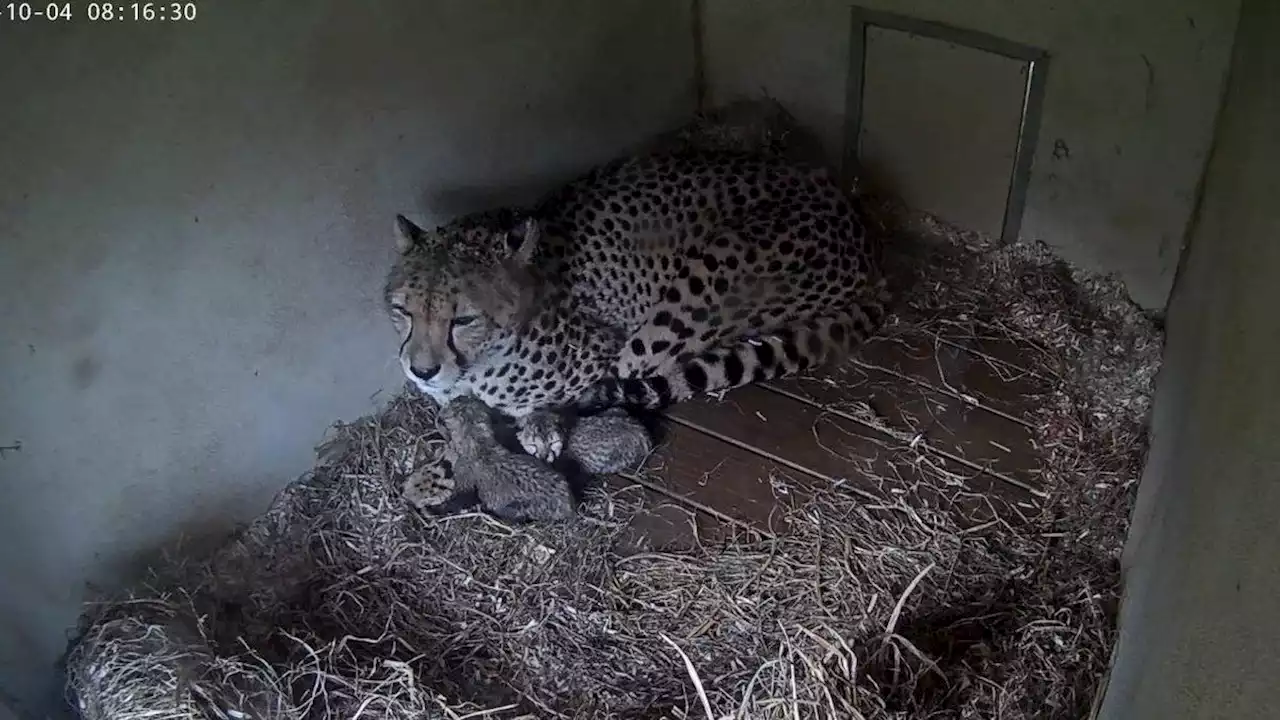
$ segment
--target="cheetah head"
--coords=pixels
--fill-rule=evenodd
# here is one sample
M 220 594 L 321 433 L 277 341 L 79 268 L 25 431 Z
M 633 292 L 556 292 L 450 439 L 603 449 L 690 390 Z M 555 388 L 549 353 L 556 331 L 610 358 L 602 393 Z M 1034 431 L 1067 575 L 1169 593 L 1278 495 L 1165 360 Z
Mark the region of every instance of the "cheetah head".
M 473 395 L 460 395 L 444 405 L 440 412 L 440 418 L 452 442 L 480 436 L 491 433 L 491 416 L 489 408 L 481 401 Z
M 399 361 L 408 379 L 425 393 L 442 402 L 453 396 L 451 390 L 467 368 L 501 347 L 501 342 L 520 330 L 536 309 L 536 282 L 530 265 L 540 237 L 540 227 L 532 217 L 513 224 L 493 214 L 466 217 L 428 232 L 402 216 L 396 216 L 398 257 L 388 277 L 385 292 L 386 308 L 400 336 Z

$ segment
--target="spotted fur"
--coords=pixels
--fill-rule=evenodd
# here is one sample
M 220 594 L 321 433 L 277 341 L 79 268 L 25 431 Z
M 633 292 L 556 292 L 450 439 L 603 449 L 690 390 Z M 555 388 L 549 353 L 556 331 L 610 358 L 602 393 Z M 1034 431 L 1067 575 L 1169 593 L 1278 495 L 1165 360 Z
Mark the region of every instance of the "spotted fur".
M 564 446 L 565 462 L 557 469 L 527 456 L 512 453 L 498 440 L 489 410 L 472 396 L 459 396 L 443 407 L 440 416 L 448 437 L 442 458 L 414 467 L 403 484 L 403 497 L 417 508 L 435 514 L 450 514 L 479 505 L 490 512 L 510 520 L 551 519 L 568 517 L 572 499 L 563 492 L 574 484 L 560 469 L 582 481 L 581 474 L 604 475 L 636 469 L 650 453 L 653 444 L 647 428 L 624 409 L 616 407 L 594 415 L 572 418 Z
M 851 349 L 872 334 L 882 321 L 888 297 L 880 268 L 880 250 L 849 198 L 825 171 L 757 155 L 684 151 L 642 155 L 606 165 L 568 185 L 530 212 L 506 211 L 468 216 L 430 232 L 399 218 L 401 256 L 387 281 L 387 305 L 401 333 L 400 360 L 410 381 L 443 403 L 460 393 L 474 393 L 487 404 L 519 419 L 562 407 L 597 408 L 625 404 L 653 407 L 810 368 Z
M 578 418 L 568 432 L 564 455 L 576 464 L 579 470 L 591 475 L 604 475 L 636 470 L 649 455 L 654 445 L 646 427 L 621 408 L 612 408 L 595 415 Z
M 573 516 L 576 504 L 571 487 L 565 476 L 550 466 L 528 455 L 510 451 L 499 442 L 491 425 L 489 408 L 473 396 L 459 396 L 443 407 L 440 417 L 449 435 L 446 457 L 452 468 L 452 493 L 441 492 L 431 504 L 445 504 L 456 494 L 464 496 L 474 493 L 484 509 L 499 517 L 517 522 L 561 520 Z

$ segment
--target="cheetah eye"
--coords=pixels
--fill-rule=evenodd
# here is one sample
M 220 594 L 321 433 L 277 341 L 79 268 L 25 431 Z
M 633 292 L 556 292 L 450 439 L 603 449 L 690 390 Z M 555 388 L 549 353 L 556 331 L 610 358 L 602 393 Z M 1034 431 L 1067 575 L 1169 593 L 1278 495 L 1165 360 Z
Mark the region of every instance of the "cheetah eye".
M 462 316 L 455 316 L 452 321 L 453 327 L 462 327 L 471 324 L 479 317 L 475 315 L 464 315 Z

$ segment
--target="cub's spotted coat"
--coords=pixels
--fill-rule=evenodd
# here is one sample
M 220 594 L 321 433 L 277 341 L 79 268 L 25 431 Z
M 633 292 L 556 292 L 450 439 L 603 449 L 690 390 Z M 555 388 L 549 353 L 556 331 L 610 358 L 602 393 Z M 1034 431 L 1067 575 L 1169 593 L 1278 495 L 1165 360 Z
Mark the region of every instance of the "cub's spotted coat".
M 560 520 L 574 515 L 575 503 L 572 490 L 565 476 L 548 465 L 531 456 L 510 451 L 499 443 L 492 428 L 489 409 L 475 396 L 459 396 L 442 408 L 441 418 L 449 436 L 446 457 L 452 468 L 452 487 L 437 500 L 425 505 L 439 505 L 456 494 L 475 494 L 483 508 L 496 516 L 517 522 Z
M 436 512 L 458 510 L 477 503 L 494 515 L 515 521 L 560 519 L 570 516 L 574 503 L 567 477 L 551 466 L 532 457 L 511 452 L 500 444 L 494 431 L 488 407 L 472 396 L 459 396 L 441 409 L 441 418 L 449 437 L 442 460 L 414 470 L 405 486 L 405 496 L 413 505 Z M 644 426 L 620 409 L 613 409 L 579 419 L 569 432 L 565 454 L 575 472 L 602 475 L 634 469 L 649 453 L 653 444 Z

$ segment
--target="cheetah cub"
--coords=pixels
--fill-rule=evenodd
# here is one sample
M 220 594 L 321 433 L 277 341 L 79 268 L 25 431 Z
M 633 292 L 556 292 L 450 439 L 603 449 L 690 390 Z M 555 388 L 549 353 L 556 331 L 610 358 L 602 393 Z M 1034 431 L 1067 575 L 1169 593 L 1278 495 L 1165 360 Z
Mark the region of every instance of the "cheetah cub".
M 452 466 L 454 492 L 461 493 L 475 492 L 482 506 L 497 517 L 518 522 L 565 519 L 574 515 L 575 503 L 571 488 L 565 476 L 547 464 L 531 456 L 513 452 L 502 446 L 494 435 L 489 408 L 478 398 L 468 395 L 455 398 L 441 409 L 441 418 L 449 436 L 447 458 Z
M 634 470 L 647 458 L 653 447 L 653 442 L 646 428 L 623 408 L 612 408 L 596 415 L 579 418 L 568 434 L 565 456 L 577 463 L 582 471 L 591 475 L 606 475 Z

